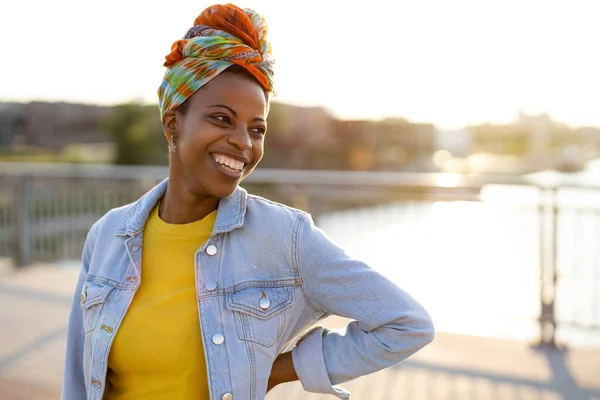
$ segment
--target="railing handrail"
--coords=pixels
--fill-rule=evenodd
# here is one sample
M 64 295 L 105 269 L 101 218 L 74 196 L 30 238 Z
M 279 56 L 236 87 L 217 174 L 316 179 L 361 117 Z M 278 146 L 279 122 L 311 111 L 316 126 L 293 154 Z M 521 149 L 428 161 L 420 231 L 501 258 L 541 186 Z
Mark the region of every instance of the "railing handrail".
M 407 187 L 440 188 L 479 188 L 490 184 L 529 186 L 549 188 L 600 189 L 600 180 L 592 182 L 583 180 L 573 175 L 557 173 L 544 177 L 534 175 L 479 174 L 413 172 L 373 171 L 306 170 L 258 168 L 244 180 L 249 183 L 292 184 L 301 185 L 327 185 Z M 0 175 L 64 178 L 78 178 L 149 179 L 162 180 L 168 176 L 168 166 L 135 166 L 104 164 L 21 162 L 0 162 Z

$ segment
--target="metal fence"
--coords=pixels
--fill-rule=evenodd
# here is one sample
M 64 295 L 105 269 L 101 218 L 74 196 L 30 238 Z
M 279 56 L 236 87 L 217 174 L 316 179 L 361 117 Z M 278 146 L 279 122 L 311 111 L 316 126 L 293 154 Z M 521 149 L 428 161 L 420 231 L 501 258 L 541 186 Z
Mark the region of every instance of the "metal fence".
M 600 345 L 593 340 L 600 332 L 600 265 L 596 243 L 600 227 L 600 188 L 566 181 L 542 184 L 523 177 L 411 173 L 271 170 L 257 169 L 242 185 L 250 192 L 309 211 L 324 230 L 352 254 L 368 262 L 422 300 L 442 327 L 465 333 L 526 336 L 546 345 L 555 345 L 556 339 L 567 343 Z M 165 167 L 124 167 L 101 165 L 81 165 L 0 163 L 0 257 L 11 258 L 18 267 L 38 262 L 79 259 L 85 236 L 90 226 L 109 209 L 130 203 L 168 175 Z

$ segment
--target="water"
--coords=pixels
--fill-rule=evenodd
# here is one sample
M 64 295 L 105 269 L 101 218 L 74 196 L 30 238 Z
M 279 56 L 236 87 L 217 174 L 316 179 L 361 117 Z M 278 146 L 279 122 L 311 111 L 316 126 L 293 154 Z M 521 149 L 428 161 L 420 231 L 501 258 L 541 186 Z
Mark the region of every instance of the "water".
M 430 312 L 438 330 L 462 334 L 520 339 L 531 341 L 538 339 L 539 329 L 536 321 L 540 312 L 540 236 L 539 191 L 534 188 L 491 186 L 482 191 L 482 202 L 401 203 L 323 215 L 317 222 L 330 236 L 353 256 L 365 261 L 417 298 Z M 560 278 L 557 290 L 556 316 L 563 323 L 557 333 L 558 340 L 571 346 L 600 346 L 600 329 L 571 328 L 569 323 L 600 326 L 600 265 L 596 243 L 600 227 L 600 192 L 562 191 L 558 199 L 560 206 L 557 263 Z

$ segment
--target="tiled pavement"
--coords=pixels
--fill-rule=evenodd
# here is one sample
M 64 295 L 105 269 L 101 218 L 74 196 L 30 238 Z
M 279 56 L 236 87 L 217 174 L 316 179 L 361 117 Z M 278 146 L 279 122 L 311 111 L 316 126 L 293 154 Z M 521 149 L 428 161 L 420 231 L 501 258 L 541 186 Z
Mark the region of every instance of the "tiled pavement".
M 553 400 L 557 399 L 578 400 L 600 400 L 600 350 L 573 349 L 566 351 L 535 350 L 522 342 L 438 333 L 435 341 L 424 350 L 400 365 L 342 385 L 351 390 L 353 400 L 405 399 L 416 400 Z M 65 331 L 72 293 L 78 271 L 72 268 L 34 266 L 17 272 L 0 268 L 0 400 L 33 399 L 58 399 L 62 375 Z M 333 397 L 305 393 L 297 382 L 280 386 L 269 393 L 266 400 L 285 399 L 325 400 Z M 342 320 L 329 320 L 332 326 L 343 324 Z

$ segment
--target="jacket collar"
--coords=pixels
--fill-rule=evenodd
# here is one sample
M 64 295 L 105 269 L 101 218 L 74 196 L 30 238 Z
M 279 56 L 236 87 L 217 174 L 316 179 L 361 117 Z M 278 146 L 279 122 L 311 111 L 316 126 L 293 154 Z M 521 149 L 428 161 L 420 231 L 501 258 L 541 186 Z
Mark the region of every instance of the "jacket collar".
M 144 195 L 130 207 L 120 222 L 115 234 L 118 236 L 134 236 L 142 231 L 151 212 L 159 201 L 165 194 L 168 184 L 168 178 L 161 182 Z M 217 216 L 213 230 L 213 234 L 218 233 L 224 233 L 243 226 L 247 201 L 247 194 L 246 190 L 238 186 L 230 196 L 223 198 L 219 201 Z

